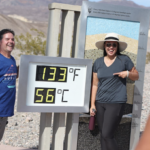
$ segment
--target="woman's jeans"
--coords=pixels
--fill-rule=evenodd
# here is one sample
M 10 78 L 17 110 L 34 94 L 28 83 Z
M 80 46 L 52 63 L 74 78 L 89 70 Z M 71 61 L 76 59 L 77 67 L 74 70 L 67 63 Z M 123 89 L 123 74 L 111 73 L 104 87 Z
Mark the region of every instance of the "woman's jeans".
M 98 124 L 99 129 L 101 133 L 101 144 L 102 150 L 118 150 L 118 147 L 116 142 L 114 138 L 114 134 L 121 120 L 123 113 L 125 105 L 125 103 L 100 103 L 96 102 L 96 110 L 97 108 L 96 116 Z

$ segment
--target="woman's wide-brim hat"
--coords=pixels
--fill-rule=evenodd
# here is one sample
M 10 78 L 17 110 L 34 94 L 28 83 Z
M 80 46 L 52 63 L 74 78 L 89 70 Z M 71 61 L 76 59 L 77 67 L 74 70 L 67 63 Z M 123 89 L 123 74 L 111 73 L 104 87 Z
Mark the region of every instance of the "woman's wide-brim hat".
M 108 33 L 103 41 L 99 41 L 95 43 L 96 47 L 99 49 L 104 50 L 104 42 L 109 41 L 115 41 L 119 43 L 119 50 L 120 52 L 124 51 L 127 47 L 127 43 L 122 41 L 119 41 L 119 35 L 115 33 Z

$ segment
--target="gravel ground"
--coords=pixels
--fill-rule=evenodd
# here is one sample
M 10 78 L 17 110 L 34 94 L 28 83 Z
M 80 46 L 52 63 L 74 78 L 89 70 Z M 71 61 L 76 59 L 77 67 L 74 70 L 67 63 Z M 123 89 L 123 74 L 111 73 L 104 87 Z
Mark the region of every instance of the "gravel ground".
M 144 83 L 143 92 L 143 102 L 142 107 L 141 118 L 140 131 L 144 131 L 144 129 L 148 116 L 150 112 L 150 63 L 148 64 L 146 64 L 145 71 Z
M 38 148 L 39 138 L 39 129 L 40 123 L 39 125 L 40 119 L 40 113 L 20 113 L 16 111 L 16 104 L 15 106 L 15 114 L 14 116 L 9 118 L 9 122 L 6 128 L 4 136 L 2 141 L 1 142 L 2 144 L 9 145 L 16 147 L 20 147 L 37 149 Z M 150 99 L 149 101 L 150 95 L 150 63 L 146 65 L 145 74 L 144 86 L 142 111 L 141 124 L 140 131 L 142 132 L 144 129 L 145 125 L 150 109 Z M 18 85 L 18 80 L 17 82 L 17 87 Z M 17 102 L 17 99 L 16 100 Z

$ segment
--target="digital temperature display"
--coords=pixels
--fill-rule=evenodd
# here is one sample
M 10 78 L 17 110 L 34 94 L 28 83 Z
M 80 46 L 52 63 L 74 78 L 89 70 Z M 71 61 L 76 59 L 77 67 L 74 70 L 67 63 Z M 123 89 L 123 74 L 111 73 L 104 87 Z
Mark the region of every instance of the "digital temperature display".
M 35 88 L 35 94 L 34 103 L 55 103 L 55 94 L 56 88 Z
M 22 55 L 20 62 L 19 79 L 18 106 L 18 111 L 24 112 L 22 111 L 31 112 L 87 112 L 89 108 L 90 90 L 91 79 L 92 69 L 92 60 L 71 58 L 56 57 L 38 56 Z
M 56 82 L 67 82 L 67 72 L 68 68 L 67 67 L 63 67 L 49 66 L 37 66 L 36 73 L 36 81 L 41 81 Z

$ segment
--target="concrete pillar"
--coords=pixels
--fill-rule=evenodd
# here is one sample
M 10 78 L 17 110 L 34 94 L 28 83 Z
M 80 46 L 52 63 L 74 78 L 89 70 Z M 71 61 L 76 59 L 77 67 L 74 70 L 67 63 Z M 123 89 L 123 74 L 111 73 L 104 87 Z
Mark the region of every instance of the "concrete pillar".
M 76 39 L 78 35 L 78 31 L 77 29 L 79 25 L 79 19 L 81 7 L 79 6 L 63 4 L 55 3 L 53 3 L 49 5 L 50 14 L 49 15 L 49 23 L 47 37 L 46 55 L 48 56 L 52 56 L 57 57 L 58 53 L 57 49 L 59 42 L 58 44 L 58 39 L 60 27 L 60 17 L 62 12 L 61 31 L 61 33 L 59 51 L 59 56 L 64 57 L 70 57 L 71 55 L 72 46 L 72 42 L 74 42 L 73 47 L 74 54 L 77 49 Z M 41 114 L 40 135 L 40 141 L 39 150 L 50 150 L 50 146 L 51 128 L 51 126 L 53 130 L 52 139 L 52 145 L 51 149 L 54 150 L 63 150 L 64 148 L 64 142 L 67 150 L 75 150 L 77 145 L 78 126 L 79 114 L 68 114 L 68 116 L 64 113 L 54 113 L 53 124 L 54 125 L 51 125 L 52 113 L 43 113 Z M 66 131 L 67 135 L 65 139 L 65 130 L 66 126 L 68 128 Z M 74 31 L 74 37 L 73 34 L 73 29 Z M 66 120 L 66 115 L 68 119 Z M 74 14 L 78 14 L 74 16 Z M 66 140 L 66 142 L 63 141 Z M 73 149 L 71 148 L 74 147 Z

